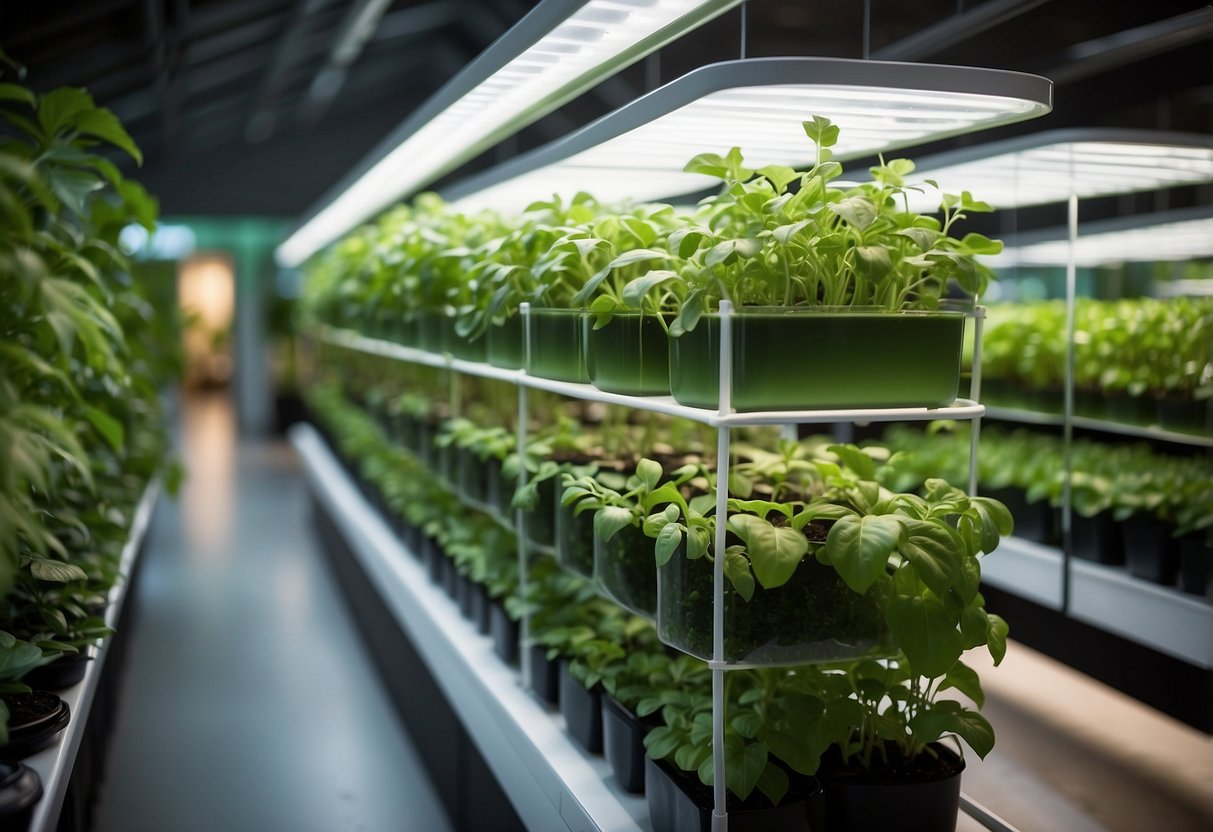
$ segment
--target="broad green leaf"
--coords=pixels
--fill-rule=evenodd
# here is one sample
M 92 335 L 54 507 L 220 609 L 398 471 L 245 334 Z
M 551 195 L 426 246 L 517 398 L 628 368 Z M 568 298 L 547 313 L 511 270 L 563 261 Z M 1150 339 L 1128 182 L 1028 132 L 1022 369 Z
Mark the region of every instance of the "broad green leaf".
M 775 526 L 768 521 L 755 515 L 739 514 L 729 518 L 728 524 L 730 529 L 745 542 L 754 574 L 760 584 L 767 589 L 774 589 L 786 583 L 808 551 L 808 543 L 803 534 L 792 528 Z
M 37 108 L 38 122 L 48 139 L 52 139 L 62 131 L 74 129 L 80 115 L 95 108 L 91 95 L 81 88 L 61 87 L 42 95 Z
M 989 614 L 989 630 L 987 636 L 987 643 L 990 654 L 994 660 L 995 667 L 999 665 L 1005 656 L 1009 627 L 1005 620 L 995 614 Z
M 125 433 L 122 423 L 115 419 L 103 410 L 89 405 L 84 405 L 84 413 L 87 419 L 102 436 L 115 452 L 122 453 L 124 445 Z
M 859 195 L 854 195 L 829 205 L 830 210 L 856 228 L 861 231 L 866 230 L 875 220 L 878 215 L 876 206 L 866 197 Z
M 608 541 L 617 533 L 625 527 L 632 525 L 634 515 L 631 510 L 618 506 L 605 506 L 597 512 L 594 519 L 594 527 L 596 536 L 603 541 Z
M 76 122 L 76 128 L 80 133 L 97 137 L 124 150 L 140 165 L 142 164 L 142 154 L 116 116 L 106 108 L 93 108 L 82 113 Z
M 835 444 L 829 446 L 828 450 L 838 456 L 846 467 L 865 480 L 873 480 L 876 476 L 876 463 L 869 455 L 855 445 L 847 444 Z
M 725 575 L 738 593 L 747 602 L 752 599 L 755 588 L 755 581 L 751 569 L 750 561 L 741 553 L 736 551 L 730 551 L 726 553 L 724 568 Z
M 904 521 L 906 534 L 897 550 L 909 560 L 916 574 L 930 590 L 940 597 L 944 596 L 960 577 L 961 565 L 960 544 L 955 532 L 950 528 L 938 522 L 908 519 Z
M 644 299 L 653 288 L 667 281 L 680 279 L 678 273 L 670 270 L 659 269 L 651 270 L 642 276 L 628 282 L 622 292 L 622 298 L 625 304 L 633 308 L 640 308 Z
M 865 246 L 856 246 L 854 250 L 856 258 L 855 265 L 857 273 L 864 278 L 875 283 L 879 283 L 893 273 L 892 263 L 888 249 L 881 245 Z
M 757 789 L 768 798 L 773 805 L 777 806 L 786 794 L 790 785 L 788 774 L 782 767 L 769 761 L 762 771 L 756 784 Z
M 944 690 L 952 687 L 969 698 L 980 708 L 984 706 L 984 695 L 977 672 L 959 660 L 955 666 L 948 671 L 939 689 Z
M 948 614 L 943 604 L 936 599 L 916 596 L 895 595 L 889 599 L 886 609 L 886 619 L 895 643 L 906 655 L 915 674 L 931 678 L 941 677 L 951 669 L 962 653 L 962 640 L 955 619 Z
M 641 459 L 637 465 L 636 475 L 639 479 L 650 491 L 656 488 L 663 476 L 663 469 L 659 462 L 645 458 L 647 459 Z
M 904 532 L 902 520 L 890 515 L 849 515 L 838 519 L 830 530 L 825 545 L 819 554 L 829 562 L 852 590 L 864 594 L 885 572 L 889 557 L 896 548 Z
M 77 580 L 87 580 L 88 576 L 79 566 L 43 557 L 28 557 L 27 559 L 31 574 L 39 580 L 62 583 Z
M 30 90 L 17 84 L 5 83 L 0 83 L 0 100 L 7 101 L 17 101 L 25 103 L 33 107 L 35 104 L 35 94 Z
M 920 713 L 911 720 L 910 726 L 916 740 L 926 743 L 935 741 L 947 734 L 954 734 L 966 742 L 979 757 L 985 758 L 992 749 L 995 741 L 992 727 L 986 719 L 978 713 L 960 707 L 958 702 L 940 702 L 933 710 Z
M 683 536 L 681 527 L 675 523 L 669 523 L 662 528 L 657 536 L 654 550 L 656 565 L 660 567 L 668 563 L 682 541 Z
M 757 170 L 758 175 L 763 176 L 772 183 L 778 193 L 783 193 L 786 189 L 787 185 L 796 180 L 800 175 L 797 171 L 789 167 L 781 165 L 767 165 Z
M 801 122 L 806 134 L 819 147 L 826 148 L 834 146 L 837 142 L 840 129 L 827 118 L 815 114 L 810 121 Z

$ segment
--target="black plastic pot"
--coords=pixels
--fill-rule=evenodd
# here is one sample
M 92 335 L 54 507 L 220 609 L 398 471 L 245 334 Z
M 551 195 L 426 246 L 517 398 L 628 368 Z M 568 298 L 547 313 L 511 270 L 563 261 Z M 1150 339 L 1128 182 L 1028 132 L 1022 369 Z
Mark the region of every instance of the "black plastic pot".
M 1072 548 L 1074 556 L 1084 560 L 1109 565 L 1123 564 L 1124 548 L 1120 525 L 1114 518 L 1111 511 L 1103 511 L 1092 517 L 1086 517 L 1076 512 L 1072 514 L 1071 527 Z
M 1157 420 L 1164 429 L 1197 435 L 1207 435 L 1213 428 L 1213 404 L 1208 400 L 1199 401 L 1186 399 L 1171 399 L 1161 398 L 1156 401 Z
M 640 718 L 608 695 L 602 695 L 602 715 L 603 753 L 611 767 L 618 784 L 624 791 L 635 794 L 643 793 L 645 785 L 644 768 L 646 754 L 643 742 L 647 730 Z
M 67 726 L 70 720 L 70 708 L 64 700 L 52 693 L 41 691 L 34 691 L 30 693 L 7 694 L 2 697 L 10 712 L 8 745 L 0 746 L 0 760 L 11 761 L 20 760 L 51 744 Z M 20 714 L 27 709 L 38 713 L 26 721 Z
M 28 828 L 34 808 L 43 795 L 43 791 L 40 779 L 36 772 L 19 762 L 0 762 L 0 828 L 8 830 L 23 830 Z
M 453 559 L 444 556 L 442 566 L 442 587 L 449 598 L 458 603 L 458 590 L 459 574 Z
M 478 633 L 482 635 L 489 635 L 491 631 L 490 614 L 490 600 L 486 588 L 482 585 L 469 580 L 469 591 L 471 595 L 472 612 L 471 619 Z
M 1204 533 L 1192 533 L 1179 538 L 1180 574 L 1181 587 L 1185 592 L 1213 599 L 1213 545 Z
M 474 591 L 473 589 L 476 585 L 465 575 L 458 573 L 456 578 L 457 588 L 456 599 L 462 616 L 469 621 L 473 621 L 475 613 L 474 604 Z
M 645 758 L 645 790 L 653 832 L 710 832 L 713 809 L 712 789 L 702 784 L 695 773 L 683 772 L 663 762 Z M 820 785 L 812 778 L 793 777 L 796 789 L 791 789 L 780 806 L 772 806 L 765 797 L 756 791 L 743 803 L 730 794 L 726 804 L 729 832 L 834 832 L 835 827 L 825 827 L 820 822 L 822 810 L 822 793 Z M 838 832 L 852 832 L 845 827 L 837 827 Z
M 587 689 L 572 676 L 568 660 L 560 662 L 559 685 L 559 700 L 561 712 L 566 722 L 566 730 L 581 747 L 590 753 L 601 754 L 603 749 L 602 687 L 598 686 L 592 689 Z
M 547 655 L 547 648 L 541 645 L 533 645 L 529 648 L 530 672 L 530 686 L 533 693 L 541 700 L 554 707 L 558 706 L 560 701 L 560 666 L 558 660 L 548 660 Z
M 424 536 L 422 542 L 422 558 L 431 582 L 437 585 L 443 585 L 444 564 L 447 559 L 438 542 L 432 537 Z
M 534 546 L 550 548 L 554 547 L 556 542 L 555 533 L 556 509 L 559 502 L 558 491 L 559 476 L 553 476 L 538 483 L 535 507 L 525 516 L 525 530 L 527 541 Z
M 92 657 L 86 652 L 76 654 L 68 654 L 61 656 L 50 663 L 34 669 L 25 675 L 22 681 L 33 689 L 58 692 L 78 684 L 84 678 Z
M 1135 514 L 1122 523 L 1126 566 L 1133 576 L 1165 586 L 1173 586 L 1176 582 L 1179 566 L 1179 542 L 1172 536 L 1173 526 L 1151 516 Z
M 516 666 L 519 661 L 519 651 L 520 629 L 519 623 L 510 618 L 499 601 L 491 601 L 489 605 L 489 627 L 496 655 L 507 665 Z
M 1044 544 L 1055 545 L 1060 542 L 1060 526 L 1058 509 L 1052 506 L 1046 501 L 1028 502 L 1024 490 L 1016 487 L 1007 487 L 995 489 L 982 489 L 983 494 L 1003 502 L 1011 513 L 1014 520 L 1014 535 L 1020 538 Z
M 879 772 L 860 772 L 844 769 L 833 755 L 827 754 L 818 775 L 825 789 L 825 829 L 849 832 L 885 832 L 911 829 L 915 832 L 954 832 L 958 816 L 963 758 L 945 746 L 936 743 L 931 746 L 948 765 L 933 773 L 929 771 L 899 773 Z

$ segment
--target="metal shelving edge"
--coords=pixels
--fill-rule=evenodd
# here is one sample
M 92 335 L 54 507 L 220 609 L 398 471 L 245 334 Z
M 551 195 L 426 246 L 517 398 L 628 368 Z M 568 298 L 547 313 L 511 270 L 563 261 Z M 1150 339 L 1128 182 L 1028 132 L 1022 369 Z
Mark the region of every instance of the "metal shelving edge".
M 1135 578 L 1121 570 L 1071 558 L 1070 600 L 1067 615 L 1202 668 L 1213 668 L 1213 605 L 1185 593 Z M 1061 549 L 1013 537 L 1004 540 L 997 550 L 982 561 L 982 581 L 1056 611 L 1063 610 L 1062 581 L 1065 564 Z
M 403 630 L 407 633 L 528 829 L 582 832 L 593 830 L 650 830 L 645 798 L 627 795 L 616 787 L 605 760 L 583 753 L 563 731 L 563 718 L 549 711 L 521 687 L 518 674 L 496 659 L 490 639 L 475 632 L 447 596 L 429 583 L 423 569 L 360 494 L 318 434 L 308 425 L 295 425 L 290 438 L 301 458 L 314 495 L 321 500 Z
M 43 784 L 43 797 L 36 806 L 28 828 L 29 832 L 49 832 L 56 829 L 76 758 L 87 724 L 92 703 L 94 699 L 112 636 L 103 640 L 99 646 L 93 648 L 93 660 L 89 663 L 82 681 L 59 695 L 67 702 L 71 712 L 71 720 L 57 742 L 22 762 L 37 772 Z M 162 486 L 158 477 L 147 485 L 134 513 L 128 538 L 120 558 L 119 573 L 121 577 L 109 593 L 105 619 L 107 626 L 116 628 L 124 603 L 130 574 L 148 528 Z

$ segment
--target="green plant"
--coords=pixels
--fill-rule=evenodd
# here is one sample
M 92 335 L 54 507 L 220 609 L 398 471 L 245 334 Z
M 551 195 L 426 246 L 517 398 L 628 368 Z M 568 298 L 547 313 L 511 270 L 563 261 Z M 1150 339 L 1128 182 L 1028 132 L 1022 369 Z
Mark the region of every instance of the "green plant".
M 708 153 L 694 157 L 685 169 L 723 180 L 722 192 L 704 200 L 693 222 L 668 234 L 669 250 L 682 261 L 678 268 L 650 270 L 623 290 L 624 300 L 675 316 L 669 330 L 675 335 L 693 329 L 701 316 L 726 299 L 738 306 L 872 306 L 890 310 L 937 307 L 951 279 L 971 294 L 979 295 L 992 274 L 975 256 L 1000 252 L 1002 244 L 972 232 L 959 240 L 951 235 L 954 225 L 970 213 L 992 210 L 966 193 L 941 197 L 942 220 L 909 211 L 904 197 L 914 164 L 901 158 L 870 169 L 874 180 L 844 190 L 830 186 L 843 170 L 831 157 L 830 149 L 837 141 L 838 127 L 817 115 L 803 127 L 817 149 L 817 164 L 804 173 L 776 164 L 755 171 L 745 167 L 739 147 L 722 156 Z

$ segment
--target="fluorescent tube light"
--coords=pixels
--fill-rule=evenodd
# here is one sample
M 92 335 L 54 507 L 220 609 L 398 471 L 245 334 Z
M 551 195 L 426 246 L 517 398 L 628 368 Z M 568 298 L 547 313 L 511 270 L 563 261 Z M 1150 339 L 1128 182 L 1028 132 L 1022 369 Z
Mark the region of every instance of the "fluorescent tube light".
M 443 194 L 463 209 L 495 208 L 514 211 L 536 199 L 588 190 L 603 200 L 645 200 L 689 194 L 720 183 L 710 177 L 681 171 L 696 152 L 726 152 L 735 145 L 743 149 L 748 167 L 768 164 L 809 165 L 817 152 L 800 125 L 814 115 L 827 116 L 840 127 L 840 143 L 834 148 L 835 158 L 851 158 L 1036 117 L 1051 110 L 1052 85 L 1047 79 L 1021 73 L 963 67 L 817 58 L 765 58 L 724 62 L 703 67 L 643 97 L 571 135 L 454 186 Z
M 1213 257 L 1213 209 L 1207 208 L 1119 218 L 1080 226 L 1074 250 L 1075 266 L 1092 267 L 1128 262 L 1171 262 Z M 1017 242 L 998 255 L 983 258 L 983 262 L 994 268 L 1009 268 L 1017 266 L 1060 266 L 1069 262 L 1070 248 L 1065 228 L 1020 235 Z
M 1062 202 L 1074 194 L 1081 199 L 1134 193 L 1213 181 L 1213 137 L 1194 134 L 1110 129 L 1052 130 L 920 159 L 913 180 L 934 179 L 945 193 L 965 189 L 999 209 Z M 917 211 L 938 208 L 938 193 L 928 193 L 911 200 L 910 207 Z
M 360 166 L 320 201 L 319 207 L 275 250 L 279 266 L 293 267 L 352 228 L 394 202 L 411 195 L 506 136 L 511 135 L 604 78 L 739 3 L 741 0 L 545 0 L 440 90 L 372 152 Z

